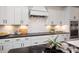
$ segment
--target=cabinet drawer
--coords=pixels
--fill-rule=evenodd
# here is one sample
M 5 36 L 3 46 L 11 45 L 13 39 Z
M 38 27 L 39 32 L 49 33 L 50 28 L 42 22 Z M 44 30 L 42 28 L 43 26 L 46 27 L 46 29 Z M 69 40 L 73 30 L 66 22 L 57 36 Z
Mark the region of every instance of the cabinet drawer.
M 31 37 L 30 39 L 31 45 L 35 45 L 42 44 L 48 43 L 46 41 L 50 38 L 52 37 L 50 36 L 39 36 L 37 37 Z
M 21 43 L 13 43 L 13 48 L 21 48 Z
M 25 38 L 15 38 L 13 41 L 13 48 L 19 48 L 24 47 L 30 44 L 28 44 L 29 39 L 28 41 L 29 38 L 23 37 Z

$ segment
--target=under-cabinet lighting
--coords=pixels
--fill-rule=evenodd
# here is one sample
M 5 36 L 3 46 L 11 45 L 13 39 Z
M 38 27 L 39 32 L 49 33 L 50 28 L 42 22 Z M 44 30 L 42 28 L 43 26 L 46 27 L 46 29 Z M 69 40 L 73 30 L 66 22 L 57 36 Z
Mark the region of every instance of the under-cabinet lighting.
M 68 32 L 68 25 L 63 25 L 62 28 L 62 30 L 66 32 L 67 30 Z
M 58 25 L 55 26 L 55 31 L 62 31 L 62 26 Z
M 52 28 L 49 24 L 46 28 L 48 29 L 46 30 L 50 30 Z
M 6 25 L 8 26 L 4 26 L 4 29 L 9 30 L 15 29 L 14 28 L 14 26 Z
M 3 29 L 4 32 L 8 32 L 9 34 L 13 32 L 14 28 L 14 26 L 10 25 L 6 25 L 8 26 L 4 26 Z
M 23 25 L 22 25 L 18 28 L 24 29 L 28 29 L 28 27 Z

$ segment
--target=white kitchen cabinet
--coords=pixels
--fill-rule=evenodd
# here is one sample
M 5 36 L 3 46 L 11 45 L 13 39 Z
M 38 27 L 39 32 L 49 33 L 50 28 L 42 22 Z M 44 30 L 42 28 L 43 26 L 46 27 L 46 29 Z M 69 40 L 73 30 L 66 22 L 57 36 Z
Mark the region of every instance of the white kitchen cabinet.
M 20 25 L 18 24 L 23 25 L 27 25 L 28 21 L 28 7 L 20 6 L 18 6 L 14 8 L 15 10 L 14 11 L 15 15 L 14 13 L 15 18 L 14 16 L 15 20 L 13 21 L 15 21 L 15 25 Z
M 14 6 L 7 6 L 6 11 L 7 9 L 7 16 L 6 14 L 7 20 L 7 24 L 9 25 L 13 25 L 14 23 Z
M 64 40 L 66 41 L 70 39 L 70 34 L 64 34 Z
M 11 48 L 12 50 L 12 40 L 10 39 L 3 39 L 2 42 L 2 53 L 7 53 Z
M 12 40 L 13 44 L 13 48 L 20 48 L 30 46 L 29 38 L 23 37 L 25 38 L 15 38 Z
M 28 20 L 29 15 L 28 12 L 29 14 L 28 7 L 23 6 L 22 8 L 21 6 L 21 21 L 20 19 L 21 25 L 25 25 L 29 24 L 29 18 Z
M 64 41 L 69 39 L 68 34 L 60 34 L 56 35 L 50 35 L 50 38 L 49 39 L 53 40 L 57 37 L 56 41 L 57 40 L 59 42 Z
M 78 20 L 79 18 L 79 8 L 77 7 L 66 7 L 65 10 L 65 19 L 72 20 Z
M 15 18 L 14 22 L 16 25 L 20 25 L 21 15 L 21 8 L 22 7 L 18 6 L 14 8 L 14 20 Z
M 42 44 L 46 44 L 48 39 L 52 37 L 50 36 L 38 36 L 34 37 L 30 37 L 31 46 L 32 45 L 37 45 Z
M 7 14 L 7 9 L 6 11 L 7 7 L 5 6 L 1 6 L 0 9 L 0 24 L 7 24 L 7 16 L 6 18 Z
M 14 16 L 14 11 L 13 7 L 3 6 L 1 6 L 0 9 L 0 24 L 3 25 L 9 25 L 13 24 L 13 22 L 14 20 L 13 21 L 14 17 L 13 14 Z
M 12 40 L 13 44 L 13 48 L 21 48 L 22 47 L 21 40 L 23 38 L 15 38 Z
M 3 25 L 27 25 L 28 21 L 28 7 L 22 6 L 0 6 L 0 24 Z
M 0 54 L 2 51 L 2 40 L 0 40 Z
M 25 37 L 22 41 L 21 44 L 22 42 L 22 47 L 26 47 L 31 46 L 31 39 L 30 41 L 29 37 Z
M 2 7 L 0 7 L 0 24 L 4 23 L 2 21 Z
M 62 19 L 51 19 L 49 20 L 48 18 L 47 23 L 47 25 L 60 25 L 60 24 L 62 21 Z
M 65 39 L 64 34 L 60 34 L 57 39 L 57 41 L 64 41 Z

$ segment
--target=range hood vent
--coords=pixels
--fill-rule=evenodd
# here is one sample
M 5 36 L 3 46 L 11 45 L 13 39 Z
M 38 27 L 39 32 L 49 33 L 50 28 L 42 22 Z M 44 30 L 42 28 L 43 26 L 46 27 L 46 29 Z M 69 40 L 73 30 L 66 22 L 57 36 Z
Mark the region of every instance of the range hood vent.
M 31 7 L 30 10 L 30 16 L 48 16 L 48 13 L 46 8 L 42 6 L 34 6 L 36 7 Z

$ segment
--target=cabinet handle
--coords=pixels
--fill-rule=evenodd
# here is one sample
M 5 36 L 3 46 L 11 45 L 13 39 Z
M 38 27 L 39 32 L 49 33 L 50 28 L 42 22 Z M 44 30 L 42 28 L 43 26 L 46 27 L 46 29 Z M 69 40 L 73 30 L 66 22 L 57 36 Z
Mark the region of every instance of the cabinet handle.
M 7 20 L 5 20 L 6 25 L 7 24 Z
M 30 40 L 27 38 L 25 38 L 25 40 Z
M 4 50 L 4 46 L 2 46 L 2 52 Z
M 38 42 L 33 43 L 36 44 L 38 44 Z
M 22 48 L 22 44 L 21 42 L 21 46 Z
M 5 20 L 3 20 L 3 23 L 5 23 Z
M 19 41 L 21 39 L 16 39 L 16 41 Z
M 21 20 L 20 23 L 23 24 L 23 20 Z
M 9 42 L 11 40 L 5 40 L 5 42 Z
M 24 48 L 24 44 L 23 42 L 23 46 Z
M 21 43 L 21 47 L 24 47 L 24 43 Z
M 3 19 L 3 23 L 7 23 L 7 20 L 5 19 Z

